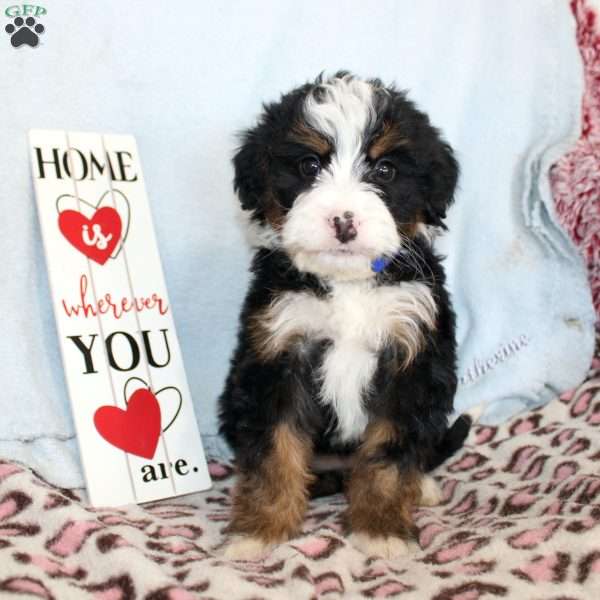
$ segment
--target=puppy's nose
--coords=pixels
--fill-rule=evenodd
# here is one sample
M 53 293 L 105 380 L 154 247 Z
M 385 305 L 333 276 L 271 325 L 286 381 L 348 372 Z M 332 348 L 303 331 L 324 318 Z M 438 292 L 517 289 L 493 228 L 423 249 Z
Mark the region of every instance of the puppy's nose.
M 345 211 L 342 216 L 336 215 L 331 218 L 330 221 L 335 231 L 335 236 L 340 242 L 345 243 L 349 242 L 357 237 L 357 230 L 354 223 L 354 214 L 350 211 Z

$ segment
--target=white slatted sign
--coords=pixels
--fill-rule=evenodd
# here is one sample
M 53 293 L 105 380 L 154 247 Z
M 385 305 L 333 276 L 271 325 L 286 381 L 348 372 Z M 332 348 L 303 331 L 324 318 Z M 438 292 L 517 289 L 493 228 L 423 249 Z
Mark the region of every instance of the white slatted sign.
M 29 135 L 34 183 L 64 367 L 90 500 L 94 505 L 105 506 L 153 500 L 207 489 L 211 485 L 161 266 L 136 143 L 132 136 L 40 130 L 32 130 Z

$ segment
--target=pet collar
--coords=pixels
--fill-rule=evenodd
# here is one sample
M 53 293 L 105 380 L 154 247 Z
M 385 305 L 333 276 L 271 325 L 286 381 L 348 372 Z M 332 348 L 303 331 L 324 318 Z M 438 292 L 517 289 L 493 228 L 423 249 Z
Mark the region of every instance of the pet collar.
M 375 273 L 379 273 L 385 269 L 392 261 L 392 257 L 381 256 L 371 261 L 371 268 Z

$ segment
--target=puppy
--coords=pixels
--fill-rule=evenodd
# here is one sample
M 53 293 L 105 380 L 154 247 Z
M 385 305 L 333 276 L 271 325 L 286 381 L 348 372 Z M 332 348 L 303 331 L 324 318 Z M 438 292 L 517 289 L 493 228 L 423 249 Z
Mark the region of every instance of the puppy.
M 431 249 L 430 229 L 441 227 L 455 190 L 459 170 L 451 148 L 405 94 L 374 79 L 365 81 L 344 72 L 303 85 L 265 107 L 257 125 L 246 132 L 234 160 L 234 187 L 257 235 L 258 247 L 251 266 L 253 277 L 241 314 L 238 342 L 220 402 L 220 430 L 234 451 L 238 471 L 229 530 L 234 535 L 226 550 L 226 557 L 252 559 L 299 532 L 310 495 L 319 493 L 319 458 L 338 468 L 341 458 L 351 463 L 345 484 L 348 503 L 346 518 L 354 543 L 369 554 L 391 557 L 406 553 L 415 534 L 411 511 L 417 503 L 438 503 L 440 494 L 433 479 L 425 475 L 461 446 L 470 424 L 467 418 L 447 427 L 456 387 L 455 358 L 455 321 L 440 260 Z

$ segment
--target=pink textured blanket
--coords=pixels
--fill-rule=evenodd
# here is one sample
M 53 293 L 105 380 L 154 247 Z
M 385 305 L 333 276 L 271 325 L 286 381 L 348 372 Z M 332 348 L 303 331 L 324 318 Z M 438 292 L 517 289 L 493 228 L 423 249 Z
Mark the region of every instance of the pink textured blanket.
M 479 598 L 559 599 L 600 599 L 600 391 L 600 379 L 592 379 L 576 393 L 567 394 L 538 410 L 499 427 L 475 427 L 463 451 L 435 474 L 444 491 L 443 505 L 418 510 L 416 517 L 422 551 L 393 562 L 363 555 L 349 544 L 341 532 L 342 495 L 312 502 L 301 536 L 277 548 L 270 556 L 259 562 L 230 562 L 221 558 L 222 530 L 228 519 L 233 472 L 227 464 L 211 463 L 214 490 L 180 499 L 121 509 L 91 509 L 73 493 L 50 486 L 27 469 L 10 462 L 0 462 L 0 597 L 9 597 L 11 592 L 41 598 L 123 600 L 133 598 L 162 599 L 208 598 L 221 599 L 386 598 L 475 600 Z
M 596 10 L 586 0 L 571 0 L 571 7 L 577 22 L 577 39 L 583 61 L 585 84 L 585 90 L 582 105 L 582 126 L 581 135 L 575 147 L 554 166 L 551 175 L 552 188 L 558 214 L 561 222 L 581 251 L 587 263 L 596 314 L 600 317 L 600 34 L 599 17 Z

